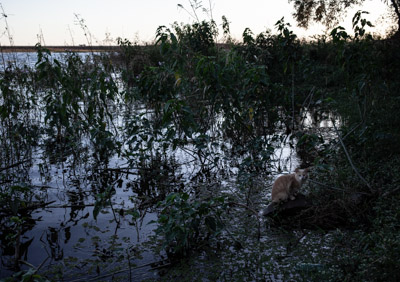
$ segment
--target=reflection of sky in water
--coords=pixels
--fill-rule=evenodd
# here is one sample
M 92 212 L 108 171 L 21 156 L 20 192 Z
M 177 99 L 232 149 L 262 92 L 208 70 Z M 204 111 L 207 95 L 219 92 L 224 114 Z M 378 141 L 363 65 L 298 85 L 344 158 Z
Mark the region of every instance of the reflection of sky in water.
M 0 54 L 0 71 L 3 71 L 5 67 L 12 66 L 21 68 L 25 66 L 31 68 L 35 67 L 38 57 L 36 52 L 6 52 Z M 51 52 L 51 58 L 61 61 L 65 58 L 66 54 L 65 53 Z M 76 53 L 84 60 L 87 57 L 91 55 L 91 53 L 84 52 L 80 53 Z
M 29 248 L 26 260 L 36 266 L 40 265 L 45 259 L 49 257 L 45 264 L 52 264 L 57 263 L 57 260 L 72 257 L 77 257 L 81 260 L 98 258 L 103 253 L 112 250 L 112 238 L 115 236 L 117 242 L 123 244 L 118 248 L 123 248 L 122 255 L 126 255 L 125 249 L 127 250 L 138 242 L 138 238 L 135 227 L 130 225 L 126 221 L 122 221 L 120 228 L 116 228 L 116 223 L 112 222 L 113 216 L 111 212 L 99 216 L 97 220 L 93 220 L 93 207 L 90 207 L 77 211 L 74 220 L 70 216 L 71 208 L 52 208 L 38 212 L 33 215 L 34 218 L 40 218 L 33 230 L 26 233 L 24 238 L 34 238 Z M 142 239 L 150 235 L 155 225 L 147 223 L 156 219 L 156 214 L 147 214 L 141 224 L 140 235 Z M 143 258 L 139 260 L 132 258 L 131 263 L 138 265 L 158 260 L 154 255 L 147 251 L 142 253 Z M 150 277 L 149 267 L 136 270 L 133 273 L 134 277 L 138 275 Z M 65 275 L 72 274 L 74 269 L 65 269 Z M 101 273 L 107 273 L 107 269 L 102 269 Z M 110 269 L 116 265 L 109 265 Z M 100 241 L 93 240 L 98 237 Z
M 143 249 L 138 244 L 148 240 L 149 236 L 153 235 L 156 225 L 148 222 L 158 219 L 156 213 L 140 211 L 143 217 L 135 222 L 130 214 L 122 216 L 117 212 L 122 208 L 126 211 L 135 207 L 130 197 L 134 196 L 132 191 L 125 186 L 126 180 L 125 176 L 122 187 L 116 187 L 112 200 L 116 215 L 121 224 L 117 227 L 111 208 L 107 207 L 101 210 L 95 221 L 93 214 L 95 200 L 90 181 L 85 178 L 91 173 L 83 168 L 75 168 L 74 173 L 77 175 L 72 175 L 72 162 L 69 158 L 62 164 L 50 165 L 42 160 L 43 151 L 37 149 L 33 154 L 33 165 L 30 170 L 29 177 L 37 195 L 44 197 L 44 201 L 51 204 L 45 208 L 36 209 L 32 214 L 35 224 L 32 229 L 24 233 L 21 239 L 22 245 L 27 244 L 27 251 L 21 258 L 36 267 L 45 262 L 40 271 L 46 271 L 47 267 L 59 264 L 65 259 L 72 257 L 78 258 L 81 265 L 86 259 L 91 260 L 99 259 L 103 252 L 110 252 L 116 255 L 120 254 L 127 257 L 126 250 L 140 248 L 142 258 L 135 258 L 134 253 L 130 255 L 132 266 L 145 264 L 158 261 L 158 257 L 149 251 Z M 154 276 L 150 266 L 132 270 L 132 277 L 149 278 Z M 86 273 L 83 265 L 81 269 L 64 269 L 64 274 L 68 277 L 74 277 L 76 273 Z M 6 277 L 14 273 L 1 267 L 0 268 L 0 278 Z M 108 270 L 112 272 L 116 264 L 111 264 L 101 270 L 101 274 L 106 274 Z M 109 162 L 111 167 L 120 167 L 117 159 L 113 159 Z M 115 247 L 113 243 L 121 244 L 118 251 L 112 251 Z M 126 259 L 120 263 L 127 267 L 128 263 Z M 93 242 L 93 238 L 98 238 L 98 243 Z M 77 179 L 82 182 L 77 184 Z M 87 277 L 96 275 L 93 273 Z M 26 248 L 20 251 L 25 252 Z M 132 175 L 128 178 L 132 180 Z
M 137 226 L 129 224 L 133 220 L 129 214 L 121 217 L 118 213 L 119 208 L 129 209 L 135 207 L 130 198 L 132 192 L 124 186 L 115 190 L 115 194 L 112 198 L 113 206 L 116 210 L 116 216 L 120 221 L 118 228 L 110 208 L 104 208 L 95 221 L 93 214 L 93 205 L 95 200 L 89 187 L 77 187 L 69 178 L 68 173 L 63 173 L 64 167 L 50 166 L 48 174 L 52 176 L 47 183 L 40 175 L 38 165 L 41 161 L 38 154 L 30 173 L 32 184 L 38 187 L 38 194 L 46 195 L 46 202 L 54 202 L 44 209 L 37 209 L 32 215 L 33 219 L 37 220 L 34 228 L 23 235 L 22 243 L 33 239 L 28 249 L 27 255 L 24 259 L 33 265 L 38 266 L 47 259 L 41 270 L 46 270 L 46 266 L 59 263 L 63 259 L 70 257 L 76 257 L 80 260 L 95 259 L 104 251 L 112 250 L 112 239 L 121 244 L 120 248 L 124 249 L 121 254 L 126 255 L 125 251 L 148 239 L 157 225 L 148 223 L 157 219 L 156 213 L 145 213 L 143 220 L 137 219 Z M 157 257 L 149 251 L 143 251 L 141 259 L 131 259 L 132 264 L 140 265 L 157 261 Z M 149 267 L 143 267 L 136 270 L 132 273 L 133 277 L 137 276 L 150 278 L 152 274 Z M 65 276 L 75 271 L 66 269 Z M 96 245 L 92 239 L 97 237 L 99 241 Z M 101 274 L 107 273 L 107 269 L 102 269 Z M 1 277 L 8 274 L 2 270 Z M 117 160 L 113 160 L 115 166 L 117 167 Z M 109 269 L 116 266 L 111 264 Z M 127 264 L 127 261 L 121 262 Z
M 93 205 L 95 201 L 90 181 L 84 179 L 87 172 L 84 168 L 77 168 L 78 179 L 83 181 L 78 185 L 74 184 L 74 178 L 70 175 L 72 162 L 68 160 L 62 165 L 50 165 L 45 168 L 48 179 L 44 179 L 40 173 L 40 165 L 42 165 L 42 151 L 39 150 L 33 153 L 34 164 L 30 171 L 30 179 L 37 190 L 37 194 L 46 196 L 46 202 L 53 202 L 50 207 L 36 210 L 32 215 L 37 221 L 35 226 L 23 236 L 22 241 L 27 242 L 33 238 L 25 260 L 37 267 L 47 258 L 46 264 L 53 264 L 57 258 L 77 257 L 81 259 L 93 259 L 96 251 L 111 249 L 110 241 L 113 235 L 117 235 L 117 241 L 122 244 L 123 250 L 128 248 L 146 240 L 153 232 L 155 224 L 147 225 L 152 220 L 156 220 L 156 213 L 147 213 L 144 217 L 138 228 L 129 224 L 131 216 L 126 214 L 118 228 L 115 222 L 111 222 L 114 218 L 110 208 L 102 209 L 108 213 L 100 213 L 96 221 L 93 217 L 93 206 L 77 207 L 77 205 Z M 293 172 L 301 163 L 296 153 L 293 144 L 289 144 L 290 138 L 286 138 L 286 142 L 276 142 L 272 161 L 272 179 L 280 174 Z M 183 149 L 178 149 L 172 153 L 169 149 L 168 153 L 175 158 L 180 165 L 175 173 L 183 176 L 182 180 L 185 185 L 190 185 L 191 179 L 198 171 L 199 162 L 195 160 L 192 153 L 196 151 L 195 145 L 188 145 Z M 0 62 L 0 72 L 9 62 L 22 68 L 23 64 L 33 68 L 37 60 L 37 53 L 3 53 Z M 134 196 L 131 190 L 125 187 L 127 180 L 134 180 L 136 176 L 130 175 L 124 182 L 122 188 L 115 188 L 115 194 L 112 198 L 114 208 L 127 210 L 136 206 L 129 197 Z M 223 190 L 234 192 L 237 186 L 235 182 L 241 160 L 233 162 L 223 162 L 222 157 L 217 169 L 223 167 L 229 172 L 226 178 L 220 178 Z M 303 126 L 332 127 L 330 117 L 326 119 L 316 122 L 310 112 L 306 111 L 304 117 Z M 159 260 L 152 253 L 144 251 L 142 260 L 132 263 L 143 264 Z M 219 146 L 213 147 L 209 146 L 209 151 L 224 157 L 224 153 Z M 135 275 L 151 275 L 148 268 L 135 269 Z M 210 136 L 219 132 L 218 128 L 222 123 L 222 117 L 216 119 L 214 132 L 209 132 Z M 125 167 L 115 158 L 110 161 L 109 167 Z M 231 149 L 232 145 L 221 140 L 221 136 L 215 136 L 216 140 L 227 148 Z M 53 53 L 51 58 L 61 60 L 65 54 Z M 97 249 L 91 239 L 98 236 L 99 240 Z M 4 277 L 9 273 L 0 268 L 0 277 Z M 121 127 L 124 123 L 122 118 L 118 117 L 117 125 Z M 270 187 L 265 191 L 269 199 Z M 161 145 L 154 142 L 153 149 Z M 87 54 L 82 52 L 80 55 L 84 58 Z M 212 162 L 213 158 L 205 161 L 205 163 Z M 66 204 L 72 207 L 61 207 Z M 122 240 L 125 236 L 129 241 Z M 150 119 L 150 115 L 145 117 Z M 117 218 L 121 217 L 117 213 Z
M 96 200 L 91 196 L 86 196 L 81 200 L 73 201 L 70 197 L 77 197 L 81 191 L 71 185 L 67 185 L 60 169 L 53 168 L 51 172 L 53 176 L 51 182 L 46 183 L 45 189 L 38 194 L 46 193 L 48 202 L 56 201 L 43 209 L 38 209 L 32 213 L 32 218 L 36 220 L 36 225 L 22 236 L 22 243 L 32 240 L 29 246 L 27 254 L 22 258 L 37 267 L 46 260 L 41 270 L 45 272 L 47 265 L 59 264 L 61 260 L 70 257 L 75 257 L 82 261 L 86 259 L 96 260 L 103 252 L 112 251 L 114 242 L 121 244 L 121 255 L 126 256 L 126 250 L 137 247 L 137 243 L 145 242 L 152 233 L 156 225 L 148 222 L 158 219 L 156 213 L 145 213 L 143 219 L 136 221 L 137 225 L 131 225 L 132 219 L 131 215 L 120 216 L 116 210 L 116 216 L 120 223 L 118 227 L 110 208 L 104 208 L 95 221 L 93 214 L 93 204 Z M 116 193 L 112 198 L 114 209 L 124 208 L 126 210 L 134 206 L 129 198 L 132 193 L 123 188 L 116 188 Z M 148 251 L 142 251 L 140 260 L 131 255 L 131 264 L 140 265 L 157 261 L 156 256 Z M 153 277 L 149 266 L 132 271 L 133 277 Z M 33 184 L 40 188 L 41 182 L 37 170 L 32 175 Z M 65 269 L 64 274 L 74 276 L 74 272 L 82 272 L 85 268 L 79 269 Z M 2 269 L 0 277 L 5 277 L 13 273 Z M 107 273 L 107 269 L 102 269 L 101 274 Z M 93 238 L 98 238 L 98 243 L 93 242 Z M 80 193 L 86 195 L 93 194 L 88 191 L 88 193 Z M 115 264 L 109 265 L 111 271 Z M 127 264 L 126 260 L 121 263 Z M 78 206 L 81 204 L 89 206 Z M 118 251 L 113 254 L 118 255 Z

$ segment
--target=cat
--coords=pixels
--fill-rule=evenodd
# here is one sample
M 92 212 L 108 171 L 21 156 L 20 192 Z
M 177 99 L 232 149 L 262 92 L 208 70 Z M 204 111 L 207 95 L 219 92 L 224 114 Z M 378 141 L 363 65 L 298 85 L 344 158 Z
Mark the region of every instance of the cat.
M 281 202 L 281 201 L 294 200 L 300 188 L 304 183 L 308 177 L 308 168 L 302 169 L 296 168 L 295 173 L 281 176 L 276 179 L 273 185 L 271 198 L 273 203 L 277 204 Z

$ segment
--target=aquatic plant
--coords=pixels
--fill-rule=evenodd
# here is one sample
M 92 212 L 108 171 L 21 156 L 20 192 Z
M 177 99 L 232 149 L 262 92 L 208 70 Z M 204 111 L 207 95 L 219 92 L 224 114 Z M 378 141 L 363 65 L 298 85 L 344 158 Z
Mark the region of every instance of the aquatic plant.
M 157 220 L 158 225 L 155 231 L 158 235 L 162 236 L 163 247 L 170 258 L 179 258 L 187 255 L 203 244 L 207 244 L 210 237 L 217 236 L 221 230 L 223 224 L 219 219 L 224 207 L 224 198 L 217 198 L 206 200 L 190 200 L 188 193 L 171 193 L 161 202 L 158 205 L 161 210 L 160 214 Z

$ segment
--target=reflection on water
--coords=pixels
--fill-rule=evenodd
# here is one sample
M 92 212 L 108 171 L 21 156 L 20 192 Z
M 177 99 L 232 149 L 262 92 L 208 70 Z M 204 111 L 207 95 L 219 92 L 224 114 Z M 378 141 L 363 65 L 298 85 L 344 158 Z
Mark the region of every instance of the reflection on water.
M 1 53 L 0 58 L 0 71 L 4 70 L 8 67 L 13 67 L 24 68 L 24 66 L 31 68 L 35 67 L 36 62 L 38 61 L 38 57 L 36 52 L 7 52 L 5 53 Z M 61 61 L 65 60 L 66 53 L 53 53 L 51 58 Z M 81 53 L 76 53 L 83 59 L 89 59 L 93 54 L 89 52 L 83 52 Z
M 30 266 L 41 267 L 41 272 L 57 277 L 57 269 L 62 269 L 62 277 L 91 277 L 109 272 L 114 272 L 123 265 L 132 267 L 157 261 L 158 259 L 151 251 L 141 246 L 153 232 L 155 225 L 149 223 L 157 218 L 156 213 L 145 207 L 137 211 L 139 202 L 136 194 L 125 184 L 138 180 L 136 175 L 122 174 L 116 170 L 99 169 L 90 163 L 79 165 L 71 154 L 56 150 L 51 152 L 52 158 L 45 157 L 50 153 L 37 148 L 33 155 L 32 166 L 27 170 L 21 171 L 19 167 L 9 169 L 10 179 L 2 178 L 2 181 L 9 181 L 30 183 L 27 201 L 16 201 L 16 209 L 10 209 L 22 222 L 11 222 L 9 211 L 1 209 L 2 217 L 2 227 L 0 231 L 1 257 L 0 278 L 5 278 L 22 269 L 26 269 Z M 113 193 L 104 200 L 110 200 L 99 207 L 98 216 L 94 216 L 98 197 L 108 189 Z M 131 275 L 143 277 L 153 277 L 150 266 L 136 269 Z M 113 159 L 109 163 L 118 169 L 118 159 Z M 24 205 L 31 202 L 38 206 L 26 209 Z M 63 158 L 57 158 L 58 154 L 64 154 Z M 120 275 L 127 275 L 129 269 Z M 17 235 L 14 230 L 21 230 Z
M 31 267 L 41 267 L 41 272 L 64 279 L 71 279 L 78 276 L 82 279 L 121 271 L 122 275 L 144 278 L 158 276 L 151 271 L 150 263 L 162 260 L 146 243 L 152 235 L 156 225 L 149 222 L 157 220 L 155 205 L 171 192 L 188 191 L 195 196 L 205 192 L 212 197 L 217 189 L 233 195 L 242 192 L 237 178 L 244 177 L 243 185 L 257 184 L 267 197 L 270 190 L 264 176 L 271 180 L 281 173 L 292 172 L 296 167 L 309 165 L 296 149 L 296 143 L 304 136 L 303 131 L 312 132 L 313 128 L 331 127 L 332 115 L 322 116 L 311 110 L 306 110 L 297 122 L 299 128 L 289 134 L 278 133 L 260 138 L 262 145 L 258 148 L 264 153 L 268 153 L 268 164 L 264 163 L 258 167 L 248 161 L 250 154 L 221 135 L 222 118 L 216 118 L 215 124 L 207 136 L 193 135 L 191 141 L 175 149 L 165 148 L 163 142 L 145 131 L 127 133 L 122 130 L 124 126 L 135 129 L 140 128 L 152 119 L 152 112 L 145 109 L 133 109 L 123 103 L 113 107 L 117 114 L 113 121 L 116 139 L 128 138 L 121 154 L 106 155 L 101 153 L 101 145 L 87 135 L 77 142 L 68 142 L 69 135 L 39 141 L 30 153 L 29 162 L 5 169 L 7 173 L 1 176 L 0 182 L 19 190 L 10 196 L 9 209 L 0 209 L 2 228 L 0 236 L 1 253 L 0 279 L 6 277 L 17 271 Z M 3 68 L 10 64 L 33 66 L 38 58 L 32 53 L 5 53 Z M 255 151 L 252 156 L 259 159 L 261 152 Z M 268 172 L 258 171 L 260 167 L 268 167 Z M 262 199 L 258 198 L 254 202 L 266 202 L 264 194 Z M 44 113 L 40 113 L 39 123 L 43 122 Z M 29 189 L 25 191 L 22 183 L 28 183 Z M 256 184 L 254 175 L 261 175 Z M 129 155 L 131 151 L 140 152 L 136 155 Z M 246 226 L 238 221 L 237 226 Z M 158 132 L 160 136 L 169 132 Z M 62 53 L 57 55 L 62 61 Z M 248 172 L 245 176 L 242 171 Z M 136 268 L 141 265 L 148 266 Z
M 135 249 L 136 244 L 144 242 L 152 232 L 155 226 L 149 222 L 156 219 L 156 213 L 142 210 L 139 218 L 134 218 L 126 212 L 130 210 L 136 205 L 132 201 L 132 192 L 124 186 L 117 189 L 115 194 L 112 198 L 113 209 L 118 210 L 116 218 L 110 208 L 103 208 L 96 220 L 93 216 L 95 198 L 94 189 L 90 189 L 87 175 L 80 175 L 76 180 L 66 173 L 64 168 L 51 167 L 47 172 L 52 177 L 44 177 L 38 173 L 38 167 L 32 167 L 32 184 L 37 188 L 37 195 L 44 195 L 43 199 L 50 204 L 43 208 L 35 209 L 27 215 L 31 224 L 27 224 L 28 218 L 25 218 L 24 227 L 31 226 L 21 231 L 18 258 L 15 258 L 16 254 L 11 242 L 5 238 L 1 238 L 1 254 L 2 260 L 1 277 L 6 277 L 21 267 L 27 267 L 19 262 L 23 260 L 36 267 L 44 263 L 41 269 L 42 271 L 51 270 L 61 262 L 69 261 L 73 265 L 80 265 L 79 268 L 72 268 L 64 271 L 64 277 L 73 277 L 79 273 L 90 276 L 98 273 L 88 271 L 89 263 L 102 264 L 106 263 L 108 267 L 102 266 L 101 273 L 106 273 L 117 267 L 120 259 L 124 258 L 126 264 L 128 259 L 132 265 L 143 264 L 157 260 L 150 251 L 139 248 Z M 93 180 L 92 186 L 104 185 L 115 179 L 94 175 L 89 175 Z M 149 267 L 137 270 L 135 275 L 146 275 L 152 278 L 152 273 L 148 271 Z M 3 234 L 7 234 L 6 230 L 2 230 Z M 77 262 L 72 258 L 78 258 Z M 45 181 L 51 179 L 50 183 Z M 16 259 L 20 261 L 13 263 Z

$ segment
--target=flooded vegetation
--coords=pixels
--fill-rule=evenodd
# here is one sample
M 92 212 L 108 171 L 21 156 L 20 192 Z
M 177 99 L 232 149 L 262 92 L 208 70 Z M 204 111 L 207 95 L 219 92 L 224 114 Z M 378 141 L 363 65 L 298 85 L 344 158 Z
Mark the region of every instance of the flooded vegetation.
M 247 28 L 243 34 L 243 43 L 230 42 L 228 21 L 223 21 L 227 44 L 216 44 L 217 28 L 214 21 L 158 28 L 156 44 L 144 47 L 120 38 L 118 50 L 108 53 L 65 53 L 56 55 L 41 46 L 25 61 L 26 53 L 4 54 L 0 74 L 0 172 L 1 258 L 0 277 L 6 281 L 122 281 L 195 280 L 226 281 L 377 280 L 394 281 L 398 278 L 399 220 L 399 116 L 399 62 L 398 41 L 374 40 L 366 34 L 360 18 L 354 24 L 359 34 L 353 38 L 340 28 L 334 29 L 329 37 L 322 37 L 312 42 L 300 42 L 283 19 L 276 24 L 276 31 L 255 35 Z M 310 178 L 301 192 L 313 204 L 290 215 L 260 216 L 259 211 L 269 205 L 272 182 L 280 174 L 294 171 L 298 167 L 310 167 Z

